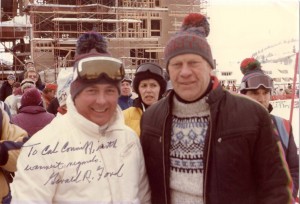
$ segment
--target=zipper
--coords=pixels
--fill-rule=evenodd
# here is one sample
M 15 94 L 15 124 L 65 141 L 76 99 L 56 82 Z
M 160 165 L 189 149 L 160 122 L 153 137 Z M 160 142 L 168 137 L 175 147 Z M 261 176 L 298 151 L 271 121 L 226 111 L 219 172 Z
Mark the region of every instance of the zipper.
M 208 167 L 210 152 L 211 145 L 209 144 L 211 144 L 212 132 L 212 115 L 210 112 L 211 116 L 211 122 L 209 138 L 208 142 L 207 153 L 206 165 L 205 172 L 204 182 L 205 180 L 203 193 L 204 195 L 204 201 L 203 199 L 204 204 L 206 203 L 206 193 L 207 181 Z
M 162 151 L 163 155 L 163 169 L 164 185 L 165 203 L 168 204 L 167 191 L 166 176 L 166 170 L 165 161 L 166 163 L 165 158 L 165 140 L 164 138 L 166 122 L 169 114 L 169 109 L 168 109 L 165 120 L 164 119 L 163 130 L 162 134 L 163 133 L 161 137 L 163 152 Z
M 238 137 L 240 137 L 241 134 L 239 133 L 235 133 L 237 134 L 231 134 L 230 136 L 224 137 L 220 137 L 216 140 L 220 143 L 224 141 L 225 141 Z M 249 130 L 245 132 L 242 133 L 245 134 L 249 134 L 256 133 L 256 130 L 251 130 L 253 131 Z

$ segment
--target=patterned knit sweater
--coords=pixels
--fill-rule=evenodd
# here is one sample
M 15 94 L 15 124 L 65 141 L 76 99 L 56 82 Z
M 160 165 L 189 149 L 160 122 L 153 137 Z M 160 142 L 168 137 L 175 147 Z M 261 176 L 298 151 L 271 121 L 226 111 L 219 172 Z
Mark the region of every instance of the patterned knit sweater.
M 204 98 L 196 102 L 187 104 L 179 101 L 174 96 L 174 106 L 172 114 L 173 116 L 173 122 L 171 136 L 171 144 L 170 151 L 171 167 L 170 184 L 172 204 L 203 204 L 203 156 L 205 137 L 208 128 L 209 120 L 209 107 Z

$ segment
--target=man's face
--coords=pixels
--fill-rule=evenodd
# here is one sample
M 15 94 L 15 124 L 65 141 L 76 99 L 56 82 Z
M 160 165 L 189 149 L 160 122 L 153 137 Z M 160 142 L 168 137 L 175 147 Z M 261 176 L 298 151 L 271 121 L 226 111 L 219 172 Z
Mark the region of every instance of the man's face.
M 38 76 L 36 72 L 28 72 L 28 74 L 27 78 L 29 78 L 33 80 L 35 82 L 37 82 L 38 78 Z
M 76 108 L 79 113 L 86 118 L 100 126 L 104 125 L 111 119 L 115 112 L 117 107 L 118 99 L 119 95 L 117 87 L 113 85 L 109 84 L 94 84 L 88 87 L 87 87 L 76 96 L 74 102 Z
M 131 85 L 130 82 L 126 81 L 123 81 L 121 84 L 121 95 L 124 96 L 130 96 L 132 91 Z
M 261 104 L 267 109 L 268 109 L 269 104 L 271 97 L 270 90 L 262 87 L 259 88 L 254 90 L 248 90 L 245 95 L 246 95 L 251 98 L 255 100 Z
M 212 69 L 206 60 L 199 55 L 193 54 L 184 54 L 173 57 L 169 62 L 168 68 L 170 77 L 173 87 L 174 91 L 183 99 L 187 101 L 193 101 L 199 98 L 206 90 L 208 86 L 211 79 L 211 73 Z

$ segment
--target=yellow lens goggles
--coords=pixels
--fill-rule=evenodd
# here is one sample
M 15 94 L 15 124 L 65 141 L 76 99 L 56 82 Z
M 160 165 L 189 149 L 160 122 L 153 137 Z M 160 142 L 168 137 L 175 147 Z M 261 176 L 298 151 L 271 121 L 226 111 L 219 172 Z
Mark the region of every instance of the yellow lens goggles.
M 79 61 L 76 68 L 78 77 L 81 79 L 86 80 L 95 80 L 101 78 L 101 76 L 105 76 L 108 77 L 113 80 L 120 81 L 124 78 L 125 74 L 125 72 L 123 64 L 121 60 L 112 57 L 102 56 L 93 56 L 95 57 L 90 57 L 82 59 Z

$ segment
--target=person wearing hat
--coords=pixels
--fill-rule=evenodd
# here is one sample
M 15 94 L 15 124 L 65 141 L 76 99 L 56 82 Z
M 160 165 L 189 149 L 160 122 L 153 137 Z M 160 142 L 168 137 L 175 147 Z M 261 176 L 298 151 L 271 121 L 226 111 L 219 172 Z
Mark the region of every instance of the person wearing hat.
M 122 108 L 120 109 L 124 110 L 132 106 L 133 105 L 132 90 L 131 86 L 132 80 L 127 76 L 125 76 L 123 80 L 121 82 L 121 89 L 120 87 L 121 92 L 120 96 L 118 100 L 118 105 Z
M 78 55 L 75 62 L 70 91 L 66 102 L 68 110 L 63 116 L 57 117 L 48 125 L 28 140 L 23 148 L 19 158 L 14 182 L 11 186 L 12 192 L 12 203 L 130 203 L 150 204 L 150 194 L 142 150 L 139 139 L 132 129 L 126 126 L 124 122 L 122 111 L 118 105 L 118 100 L 120 92 L 120 84 L 125 74 L 124 66 L 120 60 L 110 56 L 106 53 L 92 52 L 82 56 Z M 88 33 L 86 37 L 100 37 L 97 33 Z
M 0 99 L 1 101 L 5 101 L 5 100 L 8 96 L 12 94 L 13 87 L 12 89 L 13 84 L 16 82 L 16 79 L 15 75 L 11 74 L 7 76 L 7 80 L 3 82 L 3 83 L 0 89 Z
M 217 78 L 213 73 L 215 65 L 210 46 L 206 38 L 209 33 L 209 24 L 205 16 L 197 13 L 191 13 L 184 18 L 181 28 L 167 43 L 164 52 L 164 59 L 166 63 L 166 68 L 173 86 L 173 90 L 168 95 L 149 107 L 142 115 L 141 124 L 141 134 L 140 138 L 144 154 L 151 192 L 152 203 L 167 204 L 196 203 L 217 204 L 221 203 L 232 204 L 269 203 L 275 204 L 291 203 L 293 199 L 291 193 L 291 179 L 279 142 L 276 138 L 268 112 L 260 105 L 249 98 L 235 94 L 223 89 Z
M 48 109 L 48 107 L 50 103 L 55 97 L 57 89 L 57 84 L 51 83 L 47 83 L 45 86 L 45 87 L 42 92 L 43 106 L 46 108 L 44 109 Z
M 37 132 L 42 129 L 47 125 L 53 120 L 55 116 L 52 114 L 47 112 L 45 108 L 43 106 L 43 102 L 42 97 L 40 91 L 36 88 L 28 88 L 22 96 L 21 99 L 21 105 L 18 111 L 18 113 L 12 116 L 12 122 L 27 131 L 30 136 L 34 135 Z
M 25 89 L 32 88 L 36 88 L 35 80 L 34 82 L 31 78 L 27 78 L 23 80 L 20 85 L 21 85 L 21 92 L 23 93 L 27 90 Z
M 149 107 L 158 101 L 162 97 L 165 92 L 167 83 L 164 77 L 163 73 L 163 69 L 157 64 L 148 62 L 149 63 L 144 63 L 138 66 L 136 70 L 135 76 L 133 80 L 133 87 L 138 96 L 133 102 L 133 106 L 123 111 L 124 115 L 125 123 L 130 127 L 139 135 L 141 131 L 140 126 L 140 122 L 143 112 Z
M 245 58 L 241 63 L 240 67 L 241 71 L 244 75 L 242 79 L 240 89 L 240 93 L 245 95 L 253 99 L 259 103 L 270 113 L 273 109 L 271 102 L 270 104 L 271 96 L 274 87 L 272 78 L 265 74 L 261 68 L 260 62 L 254 58 Z M 285 119 L 275 115 L 271 114 L 271 118 L 275 126 L 277 134 L 283 148 L 285 157 L 289 168 L 289 171 L 292 177 L 293 181 L 293 197 L 296 198 L 298 193 L 299 183 L 299 156 L 297 153 L 297 146 L 296 146 L 292 130 L 292 127 L 289 121 Z

